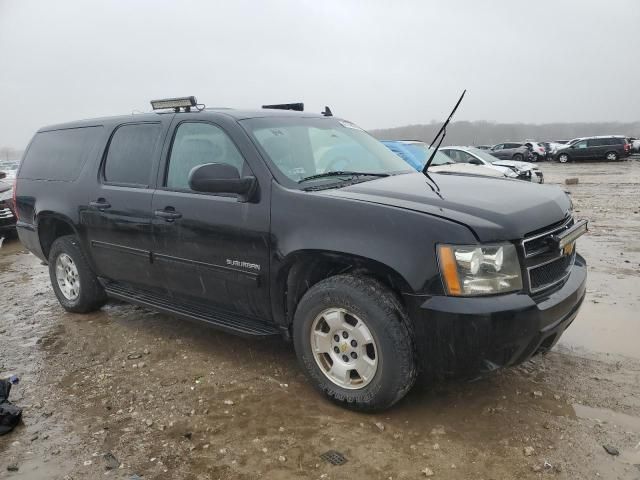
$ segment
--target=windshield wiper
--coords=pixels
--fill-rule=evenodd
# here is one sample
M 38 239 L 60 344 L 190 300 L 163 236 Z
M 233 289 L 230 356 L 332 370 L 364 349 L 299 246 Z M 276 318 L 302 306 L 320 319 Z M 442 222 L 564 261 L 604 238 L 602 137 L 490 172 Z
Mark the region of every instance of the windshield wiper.
M 382 173 L 356 172 L 352 171 L 330 171 L 305 177 L 299 180 L 298 179 L 298 183 L 302 183 L 310 180 L 317 179 L 333 177 L 346 176 L 353 177 L 362 176 L 383 177 L 387 177 L 391 174 Z
M 427 176 L 427 171 L 437 152 L 443 140 L 446 135 L 446 128 L 453 116 L 461 102 L 467 90 L 465 89 L 453 109 L 446 121 L 445 121 L 432 142 L 430 148 L 432 147 L 435 142 L 439 139 L 439 141 L 425 165 L 422 171 Z

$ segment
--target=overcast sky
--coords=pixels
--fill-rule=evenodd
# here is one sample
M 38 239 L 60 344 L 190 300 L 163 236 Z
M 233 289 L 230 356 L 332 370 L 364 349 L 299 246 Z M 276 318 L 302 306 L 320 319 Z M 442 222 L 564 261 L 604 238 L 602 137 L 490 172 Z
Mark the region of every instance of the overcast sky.
M 634 0 L 528 1 L 362 1 L 340 0 L 281 1 L 43 0 L 0 0 L 0 144 L 23 148 L 35 130 L 43 125 L 82 118 L 149 110 L 149 99 L 192 94 L 208 106 L 256 107 L 266 103 L 304 101 L 308 110 L 320 111 L 326 103 L 337 114 L 370 129 L 420 123 L 444 118 L 464 87 L 469 90 L 456 119 L 539 123 L 557 121 L 631 121 L 640 119 L 640 2 Z

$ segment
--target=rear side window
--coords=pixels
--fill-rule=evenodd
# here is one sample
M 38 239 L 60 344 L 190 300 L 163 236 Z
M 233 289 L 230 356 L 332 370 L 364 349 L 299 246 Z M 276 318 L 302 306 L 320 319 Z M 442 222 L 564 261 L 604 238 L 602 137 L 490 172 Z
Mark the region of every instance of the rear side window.
M 95 148 L 102 132 L 102 126 L 87 127 L 50 131 L 37 133 L 31 143 L 22 163 L 19 173 L 19 178 L 38 180 L 73 181 L 77 179 L 88 158 L 95 153 Z
M 587 142 L 589 147 L 593 147 L 600 146 L 608 144 L 608 139 L 592 139 Z
M 104 181 L 110 183 L 145 186 L 149 185 L 155 149 L 161 133 L 161 125 L 157 123 L 146 123 L 142 124 L 129 124 L 118 127 L 111 138 L 105 160 L 103 173 Z

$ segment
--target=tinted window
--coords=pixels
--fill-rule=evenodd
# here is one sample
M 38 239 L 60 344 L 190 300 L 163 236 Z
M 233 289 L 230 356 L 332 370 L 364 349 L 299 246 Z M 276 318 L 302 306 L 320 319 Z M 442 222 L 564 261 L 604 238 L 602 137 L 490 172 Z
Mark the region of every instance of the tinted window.
M 111 139 L 104 166 L 104 180 L 111 183 L 145 185 L 149 184 L 154 151 L 161 132 L 160 124 L 137 124 L 125 125 L 118 127 Z
M 608 143 L 608 139 L 592 139 L 587 141 L 587 143 L 589 147 L 594 147 L 598 146 L 607 145 Z
M 182 123 L 178 128 L 173 142 L 166 182 L 167 187 L 177 189 L 189 189 L 188 178 L 190 171 L 197 166 L 209 163 L 225 163 L 236 167 L 241 176 L 245 167 L 243 157 L 225 132 L 215 125 L 204 123 Z
M 61 181 L 72 181 L 77 179 L 86 161 L 94 151 L 103 127 L 90 127 L 60 130 L 37 133 L 34 138 L 22 163 L 19 174 L 19 178 L 56 180 Z

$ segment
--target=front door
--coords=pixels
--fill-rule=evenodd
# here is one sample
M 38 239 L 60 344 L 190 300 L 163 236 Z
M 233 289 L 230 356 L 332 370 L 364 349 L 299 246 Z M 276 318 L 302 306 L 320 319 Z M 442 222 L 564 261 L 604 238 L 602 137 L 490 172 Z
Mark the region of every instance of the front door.
M 589 151 L 588 144 L 587 140 L 583 140 L 574 144 L 571 148 L 572 151 L 570 155 L 571 155 L 572 159 L 584 159 L 589 157 Z
M 265 320 L 270 318 L 268 274 L 269 264 L 269 212 L 268 195 L 263 193 L 258 200 L 251 202 L 240 202 L 236 195 L 218 195 L 194 192 L 189 187 L 188 180 L 189 172 L 196 166 L 207 163 L 225 163 L 236 167 L 242 176 L 253 175 L 244 155 L 224 130 L 216 124 L 200 121 L 183 121 L 176 125 L 164 172 L 152 201 L 154 239 L 153 261 L 160 269 L 167 295 L 178 301 L 196 302 L 212 307 Z
M 157 277 L 151 269 L 150 254 L 153 243 L 151 228 L 151 208 L 154 178 L 164 133 L 168 127 L 169 118 L 164 126 L 161 121 L 118 125 L 112 134 L 97 173 L 97 184 L 89 194 L 88 207 L 80 214 L 97 274 L 110 280 L 126 283 L 141 287 L 153 287 L 157 285 Z

